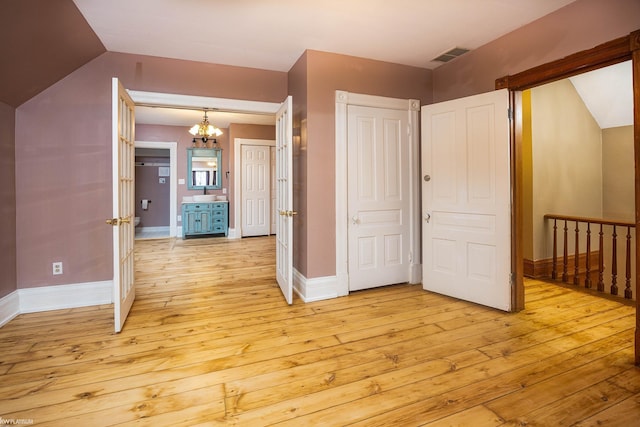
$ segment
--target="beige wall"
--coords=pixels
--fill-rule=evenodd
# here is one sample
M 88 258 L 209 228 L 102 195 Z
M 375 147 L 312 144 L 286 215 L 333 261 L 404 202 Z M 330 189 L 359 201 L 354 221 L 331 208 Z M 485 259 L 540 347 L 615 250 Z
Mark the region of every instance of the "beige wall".
M 531 112 L 533 181 L 533 251 L 534 261 L 552 257 L 552 243 L 550 229 L 545 223 L 543 216 L 547 213 L 598 218 L 602 217 L 602 146 L 600 129 L 569 80 L 564 80 L 531 89 Z
M 633 126 L 624 126 L 602 130 L 603 183 L 603 216 L 608 219 L 635 222 L 635 206 L 634 157 Z

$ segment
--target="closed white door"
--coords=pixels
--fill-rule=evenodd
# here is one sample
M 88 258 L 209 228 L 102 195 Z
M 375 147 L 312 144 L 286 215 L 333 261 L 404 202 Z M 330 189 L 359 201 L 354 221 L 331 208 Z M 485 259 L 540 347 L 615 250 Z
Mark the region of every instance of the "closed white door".
M 409 254 L 410 229 L 409 218 L 409 154 L 408 115 L 406 111 L 349 105 L 348 110 L 348 135 L 347 139 L 348 173 L 348 252 L 349 290 L 357 290 L 410 281 Z
M 423 285 L 424 289 L 508 311 L 511 307 L 511 238 L 510 177 L 508 91 L 502 90 L 422 107 L 422 190 L 423 212 Z
M 113 191 L 112 218 L 106 221 L 113 227 L 113 274 L 114 320 L 116 333 L 121 331 L 135 298 L 134 263 L 134 220 L 135 212 L 134 197 L 135 139 L 134 135 L 135 125 L 135 105 L 123 86 L 117 78 L 112 78 L 112 185 Z
M 276 279 L 288 304 L 292 304 L 293 300 L 293 220 L 296 213 L 293 209 L 293 173 L 292 166 L 293 153 L 292 120 L 292 97 L 288 96 L 276 115 L 276 182 L 278 213 L 276 237 Z
M 254 236 L 269 235 L 271 227 L 271 195 L 270 164 L 271 158 L 269 146 L 241 145 L 241 166 L 242 170 L 241 183 L 242 213 L 242 236 Z

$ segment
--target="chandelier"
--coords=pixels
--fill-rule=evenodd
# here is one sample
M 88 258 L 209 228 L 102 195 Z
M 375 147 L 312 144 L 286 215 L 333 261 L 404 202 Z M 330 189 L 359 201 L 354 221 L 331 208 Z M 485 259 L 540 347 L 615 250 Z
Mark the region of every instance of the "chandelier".
M 205 143 L 212 138 L 213 143 L 217 143 L 215 137 L 221 136 L 223 132 L 218 128 L 210 124 L 207 115 L 207 110 L 204 110 L 204 118 L 199 124 L 195 124 L 188 132 L 194 136 L 193 141 L 194 145 L 197 139 L 201 139 L 202 142 Z

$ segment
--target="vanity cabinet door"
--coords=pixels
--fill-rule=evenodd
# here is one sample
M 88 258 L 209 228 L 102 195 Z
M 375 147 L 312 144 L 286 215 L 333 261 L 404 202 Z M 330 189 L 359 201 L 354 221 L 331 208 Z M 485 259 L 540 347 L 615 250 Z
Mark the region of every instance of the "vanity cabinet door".
M 185 235 L 203 234 L 210 233 L 212 225 L 211 212 L 211 206 L 208 204 L 188 204 L 183 206 L 183 234 Z

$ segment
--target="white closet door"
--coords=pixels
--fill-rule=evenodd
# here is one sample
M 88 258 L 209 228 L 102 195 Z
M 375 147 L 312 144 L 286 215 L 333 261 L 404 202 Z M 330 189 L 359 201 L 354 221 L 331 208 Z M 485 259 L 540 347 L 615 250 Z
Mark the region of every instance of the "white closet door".
M 271 198 L 270 163 L 271 155 L 269 146 L 260 146 L 242 145 L 241 151 L 242 185 L 242 236 L 252 236 L 269 235 L 271 228 Z
M 408 282 L 410 277 L 409 252 L 410 231 L 409 216 L 409 157 L 408 116 L 407 111 L 357 106 L 348 106 L 348 213 L 350 218 L 348 231 L 349 275 L 349 290 L 357 290 L 398 283 Z

